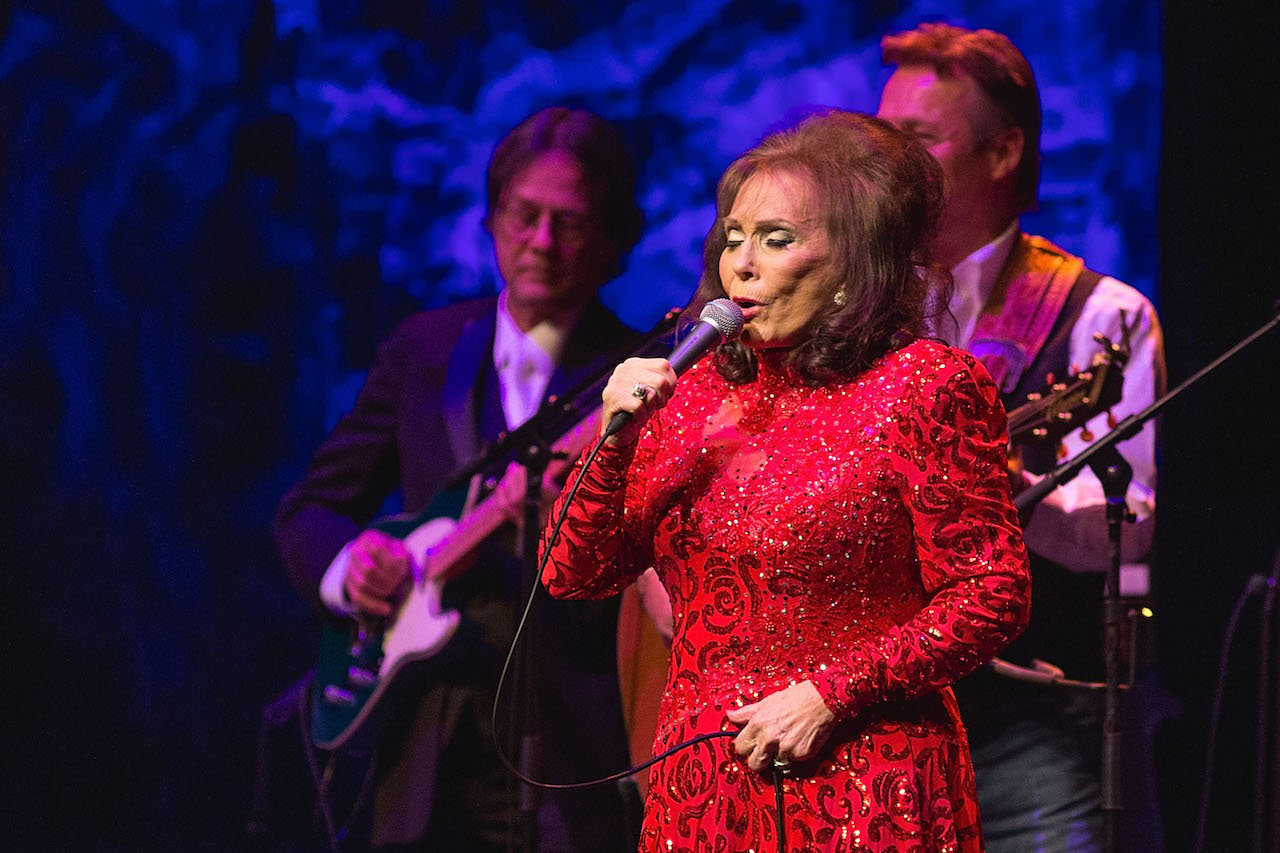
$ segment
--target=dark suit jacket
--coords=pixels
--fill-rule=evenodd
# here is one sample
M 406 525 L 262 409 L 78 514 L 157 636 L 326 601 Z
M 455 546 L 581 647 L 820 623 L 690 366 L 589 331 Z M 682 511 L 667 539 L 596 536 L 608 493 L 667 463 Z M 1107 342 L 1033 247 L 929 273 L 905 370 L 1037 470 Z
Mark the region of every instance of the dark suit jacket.
M 318 582 L 337 551 L 367 526 L 397 487 L 402 493 L 404 511 L 417 512 L 428 505 L 455 472 L 504 428 L 492 356 L 497 298 L 489 297 L 415 315 L 404 321 L 382 345 L 354 406 L 318 448 L 305 475 L 282 500 L 274 520 L 274 536 L 293 583 L 318 607 Z M 471 627 L 446 658 L 453 662 L 381 740 L 374 806 L 374 842 L 419 840 L 431 820 L 440 757 L 463 724 L 487 737 L 497 676 L 512 639 L 515 607 L 522 585 L 511 532 L 493 538 L 476 567 L 446 588 L 446 604 L 462 610 Z M 540 743 L 529 770 L 536 778 L 559 782 L 596 778 L 625 768 L 628 756 L 616 674 L 616 602 L 559 602 L 542 593 L 519 646 L 529 654 L 524 675 L 505 684 L 504 699 L 516 691 L 513 725 Z M 539 794 L 539 836 L 541 849 L 596 851 L 624 848 L 624 806 L 613 784 L 580 790 Z M 642 337 L 597 302 L 586 310 L 568 341 L 547 393 L 562 393 L 601 373 L 632 351 Z

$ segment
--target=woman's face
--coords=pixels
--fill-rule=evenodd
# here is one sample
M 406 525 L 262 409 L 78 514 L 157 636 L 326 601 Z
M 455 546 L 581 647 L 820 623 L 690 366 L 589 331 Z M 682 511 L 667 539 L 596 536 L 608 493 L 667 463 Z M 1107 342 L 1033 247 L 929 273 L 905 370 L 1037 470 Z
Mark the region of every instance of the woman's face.
M 827 231 L 817 208 L 817 195 L 809 178 L 788 174 L 757 173 L 746 180 L 735 198 L 731 209 L 722 224 L 728 242 L 718 263 L 721 282 L 726 294 L 743 309 L 744 319 L 742 342 L 754 348 L 790 347 L 802 342 L 809 334 L 815 319 L 831 307 L 835 292 Z

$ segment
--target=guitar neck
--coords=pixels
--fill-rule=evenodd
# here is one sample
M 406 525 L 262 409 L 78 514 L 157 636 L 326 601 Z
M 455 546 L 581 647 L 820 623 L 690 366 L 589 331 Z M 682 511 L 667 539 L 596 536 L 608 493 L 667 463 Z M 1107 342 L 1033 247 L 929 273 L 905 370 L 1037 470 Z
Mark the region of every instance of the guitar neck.
M 477 503 L 470 511 L 463 514 L 453 529 L 428 550 L 426 562 L 426 576 L 432 580 L 447 581 L 462 574 L 470 564 L 467 558 L 490 536 L 511 518 L 506 508 L 499 500 L 497 492 L 493 492 Z M 601 409 L 597 408 L 554 443 L 551 449 L 553 459 L 563 460 L 562 464 L 570 467 L 599 430 Z M 425 519 L 414 519 L 415 527 L 423 525 Z
M 1032 430 L 1041 424 L 1043 417 L 1043 408 L 1033 403 L 1026 403 L 1008 412 L 1007 428 L 1010 445 L 1016 445 L 1021 444 L 1033 438 Z
M 442 582 L 448 581 L 462 574 L 468 565 L 466 558 L 509 519 L 504 507 L 498 502 L 495 495 L 491 495 L 479 503 L 457 523 L 456 527 L 433 547 L 428 549 L 426 562 L 426 578 Z

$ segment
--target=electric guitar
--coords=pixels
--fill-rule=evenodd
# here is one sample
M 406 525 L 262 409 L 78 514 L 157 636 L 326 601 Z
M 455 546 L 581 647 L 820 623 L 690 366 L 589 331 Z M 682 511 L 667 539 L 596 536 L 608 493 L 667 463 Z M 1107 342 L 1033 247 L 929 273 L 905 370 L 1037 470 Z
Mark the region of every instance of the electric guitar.
M 461 614 L 444 608 L 441 600 L 444 584 L 469 570 L 475 549 L 510 518 L 507 509 L 493 493 L 456 518 L 442 513 L 442 506 L 460 501 L 446 492 L 415 517 L 396 517 L 375 523 L 373 527 L 403 540 L 411 558 L 411 583 L 407 596 L 391 617 L 378 619 L 363 616 L 324 627 L 310 698 L 311 739 L 318 748 L 334 750 L 346 745 L 357 732 L 370 727 L 370 721 L 389 701 L 389 696 L 442 650 L 457 631 Z M 573 461 L 598 433 L 601 412 L 599 408 L 572 428 L 552 446 L 553 457 Z

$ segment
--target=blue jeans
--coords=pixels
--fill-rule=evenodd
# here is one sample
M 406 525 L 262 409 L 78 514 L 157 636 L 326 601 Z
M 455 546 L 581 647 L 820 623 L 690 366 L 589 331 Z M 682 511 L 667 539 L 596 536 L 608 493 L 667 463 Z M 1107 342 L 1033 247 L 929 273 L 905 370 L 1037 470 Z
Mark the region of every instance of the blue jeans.
M 1002 726 L 971 730 L 969 735 L 987 853 L 1092 853 L 1103 850 L 1104 832 L 1100 779 L 1100 753 L 1101 733 L 1098 696 L 1065 690 L 1053 690 L 1054 702 L 1037 702 L 1027 713 Z

